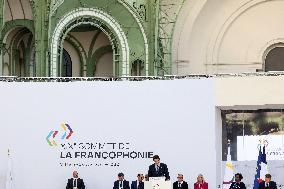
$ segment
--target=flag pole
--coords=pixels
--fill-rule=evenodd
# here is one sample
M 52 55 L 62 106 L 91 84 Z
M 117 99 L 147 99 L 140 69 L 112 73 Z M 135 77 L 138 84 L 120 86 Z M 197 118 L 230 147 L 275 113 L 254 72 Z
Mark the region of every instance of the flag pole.
M 4 189 L 13 189 L 13 185 L 12 181 L 13 183 L 12 168 L 12 164 L 11 155 L 11 151 L 8 147 L 8 166 L 6 178 L 6 188 Z

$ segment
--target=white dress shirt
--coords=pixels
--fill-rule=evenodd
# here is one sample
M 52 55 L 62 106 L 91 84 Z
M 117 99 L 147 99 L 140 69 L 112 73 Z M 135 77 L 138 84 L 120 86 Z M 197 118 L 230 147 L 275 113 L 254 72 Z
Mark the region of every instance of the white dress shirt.
M 155 164 L 155 165 L 156 170 L 157 172 L 160 167 L 160 163 L 159 165 Z
M 178 188 L 182 187 L 183 181 L 179 182 L 178 183 Z

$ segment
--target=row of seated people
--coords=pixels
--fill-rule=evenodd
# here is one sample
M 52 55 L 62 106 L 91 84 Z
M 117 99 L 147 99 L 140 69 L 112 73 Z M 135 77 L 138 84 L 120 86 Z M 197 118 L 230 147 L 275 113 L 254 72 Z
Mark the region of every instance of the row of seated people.
M 258 186 L 258 189 L 277 189 L 277 185 L 276 182 L 275 182 L 271 180 L 271 176 L 270 174 L 266 174 L 265 177 L 264 181 L 261 181 Z M 242 182 L 243 177 L 241 173 L 237 173 L 236 175 L 235 173 L 235 181 L 231 184 L 229 189 L 246 189 L 246 187 L 245 183 Z
M 154 163 L 150 165 L 148 170 L 148 174 L 145 175 L 145 179 L 147 182 L 149 177 L 164 177 L 166 181 L 171 179 L 170 178 L 168 168 L 166 164 L 160 162 L 160 158 L 157 154 L 153 156 L 153 161 Z M 84 183 L 82 179 L 78 178 L 78 172 L 74 170 L 73 174 L 73 178 L 69 179 L 67 184 L 66 189 L 85 189 L 85 187 Z M 118 176 L 118 180 L 114 182 L 114 184 L 113 189 L 130 189 L 130 187 L 129 182 L 124 179 L 124 174 L 119 172 Z M 183 176 L 182 174 L 178 174 L 177 179 L 177 181 L 173 183 L 173 189 L 188 189 L 188 183 L 183 180 Z M 131 185 L 131 189 L 144 189 L 144 175 L 140 173 L 137 176 L 137 180 L 132 182 Z M 194 185 L 194 189 L 208 189 L 208 183 L 204 181 L 204 179 L 202 175 L 201 174 L 197 176 L 197 181 Z
M 145 178 L 146 182 L 149 177 L 165 177 L 165 180 L 170 180 L 168 168 L 166 164 L 160 162 L 160 158 L 158 155 L 154 155 L 153 158 L 154 163 L 149 166 L 148 173 Z M 73 178 L 69 179 L 67 184 L 66 189 L 85 189 L 84 183 L 82 179 L 78 178 L 78 172 L 74 170 L 73 174 Z M 113 189 L 130 189 L 129 182 L 124 179 L 124 174 L 119 172 L 118 176 L 118 180 L 114 182 Z M 271 174 L 265 174 L 265 180 L 259 184 L 258 189 L 277 189 L 277 184 L 271 180 Z M 232 182 L 229 189 L 246 189 L 246 185 L 242 182 L 243 176 L 238 172 L 235 176 L 235 182 Z M 183 174 L 178 174 L 177 181 L 173 183 L 173 189 L 188 189 L 188 184 L 183 179 Z M 137 180 L 131 183 L 131 189 L 144 189 L 144 175 L 140 173 L 137 176 Z M 194 189 L 208 189 L 208 183 L 204 181 L 204 178 L 201 173 L 197 178 L 197 181 L 194 185 Z
M 129 181 L 124 180 L 124 176 L 123 172 L 118 174 L 118 178 L 119 179 L 114 182 L 113 189 L 144 189 L 144 177 L 147 182 L 149 179 L 147 174 L 146 173 L 145 178 L 143 174 L 139 173 L 137 176 L 137 180 L 133 181 L 132 180 L 131 186 L 130 188 Z M 78 172 L 74 170 L 73 174 L 73 178 L 69 179 L 67 184 L 66 189 L 85 189 L 84 181 L 78 177 Z M 259 183 L 258 189 L 277 189 L 277 184 L 273 181 L 271 181 L 271 177 L 270 173 L 265 175 L 265 180 Z M 235 181 L 231 183 L 230 188 L 228 189 L 246 189 L 246 185 L 242 182 L 243 177 L 241 173 L 237 173 L 236 175 L 235 173 Z M 173 189 L 189 189 L 188 184 L 188 183 L 183 180 L 183 176 L 182 174 L 178 174 L 177 179 L 177 181 L 173 183 Z M 199 174 L 197 178 L 197 182 L 195 183 L 194 184 L 194 189 L 208 189 L 208 184 L 204 179 L 203 175 Z
M 137 176 L 137 180 L 133 181 L 132 182 L 130 186 L 129 181 L 128 181 L 124 179 L 124 175 L 123 173 L 119 173 L 118 175 L 118 179 L 114 182 L 113 189 L 144 189 L 144 180 L 149 182 L 149 178 L 147 173 L 144 177 L 144 175 L 140 173 Z M 66 189 L 85 189 L 85 185 L 83 179 L 79 178 L 78 176 L 78 172 L 74 170 L 73 174 L 73 178 L 69 179 L 68 180 L 67 184 Z M 189 187 L 187 182 L 183 180 L 183 175 L 178 173 L 177 177 L 177 181 L 173 183 L 173 189 L 189 189 Z M 208 189 L 208 183 L 204 181 L 204 178 L 202 174 L 198 174 L 197 181 L 198 182 L 194 183 L 194 189 Z

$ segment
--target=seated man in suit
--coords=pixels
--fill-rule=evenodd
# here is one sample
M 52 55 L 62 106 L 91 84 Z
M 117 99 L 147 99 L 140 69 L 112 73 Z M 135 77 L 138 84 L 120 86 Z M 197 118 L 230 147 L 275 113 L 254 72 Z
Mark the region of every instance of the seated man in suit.
M 131 188 L 132 189 L 144 189 L 144 184 L 143 180 L 144 178 L 143 174 L 138 174 L 137 176 L 137 180 L 136 181 L 132 181 Z
M 170 178 L 168 170 L 167 165 L 163 163 L 160 163 L 160 159 L 158 155 L 157 155 L 153 156 L 153 158 L 154 164 L 150 165 L 149 168 L 148 173 L 148 177 L 165 177 L 165 180 L 170 180 Z
M 129 184 L 129 182 L 124 179 L 124 175 L 123 173 L 119 173 L 118 176 L 118 180 L 114 182 L 114 184 L 113 189 L 130 189 Z
M 277 189 L 277 186 L 275 182 L 273 181 L 271 181 L 271 176 L 270 174 L 266 174 L 265 177 L 265 181 L 264 181 L 260 183 L 258 188 L 261 189 Z
M 173 189 L 188 189 L 188 186 L 187 181 L 186 183 L 183 179 L 183 175 L 182 174 L 178 174 L 177 179 L 177 181 L 173 183 Z
M 78 177 L 78 173 L 77 171 L 73 171 L 73 178 L 69 179 L 68 178 L 68 182 L 66 188 L 67 189 L 85 189 L 85 187 L 83 179 L 81 179 Z

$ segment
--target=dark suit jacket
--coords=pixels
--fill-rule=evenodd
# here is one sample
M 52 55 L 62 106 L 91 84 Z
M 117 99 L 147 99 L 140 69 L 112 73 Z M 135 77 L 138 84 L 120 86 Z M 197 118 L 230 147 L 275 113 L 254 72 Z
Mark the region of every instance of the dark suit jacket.
M 144 182 L 141 182 L 139 186 L 139 188 L 137 188 L 137 179 L 136 181 L 132 181 L 131 185 L 131 189 L 144 189 Z
M 163 163 L 160 163 L 159 171 L 157 173 L 156 169 L 155 164 L 150 165 L 149 168 L 148 173 L 148 177 L 160 177 L 165 176 L 167 181 L 168 180 L 170 179 L 170 178 L 168 170 L 167 165 Z
M 274 181 L 270 181 L 269 184 L 269 185 L 268 189 L 277 189 L 277 186 L 275 182 Z M 265 185 L 265 181 L 264 181 L 260 183 L 258 189 L 266 189 Z
M 230 185 L 230 189 L 246 189 L 246 187 L 244 183 L 242 182 L 238 183 L 234 182 Z
M 78 178 L 77 181 L 77 188 L 80 189 L 85 189 L 85 187 L 83 179 Z M 73 178 L 70 179 L 69 178 L 66 186 L 66 189 L 73 189 Z
M 129 184 L 129 182 L 125 180 L 123 182 L 123 189 L 130 189 Z M 114 184 L 113 189 L 119 189 L 119 180 L 118 180 L 114 182 Z
M 180 189 L 187 189 L 188 189 L 188 185 L 187 182 L 183 181 L 182 185 L 181 183 L 181 188 Z M 173 189 L 178 189 L 178 181 L 177 181 L 173 183 Z

